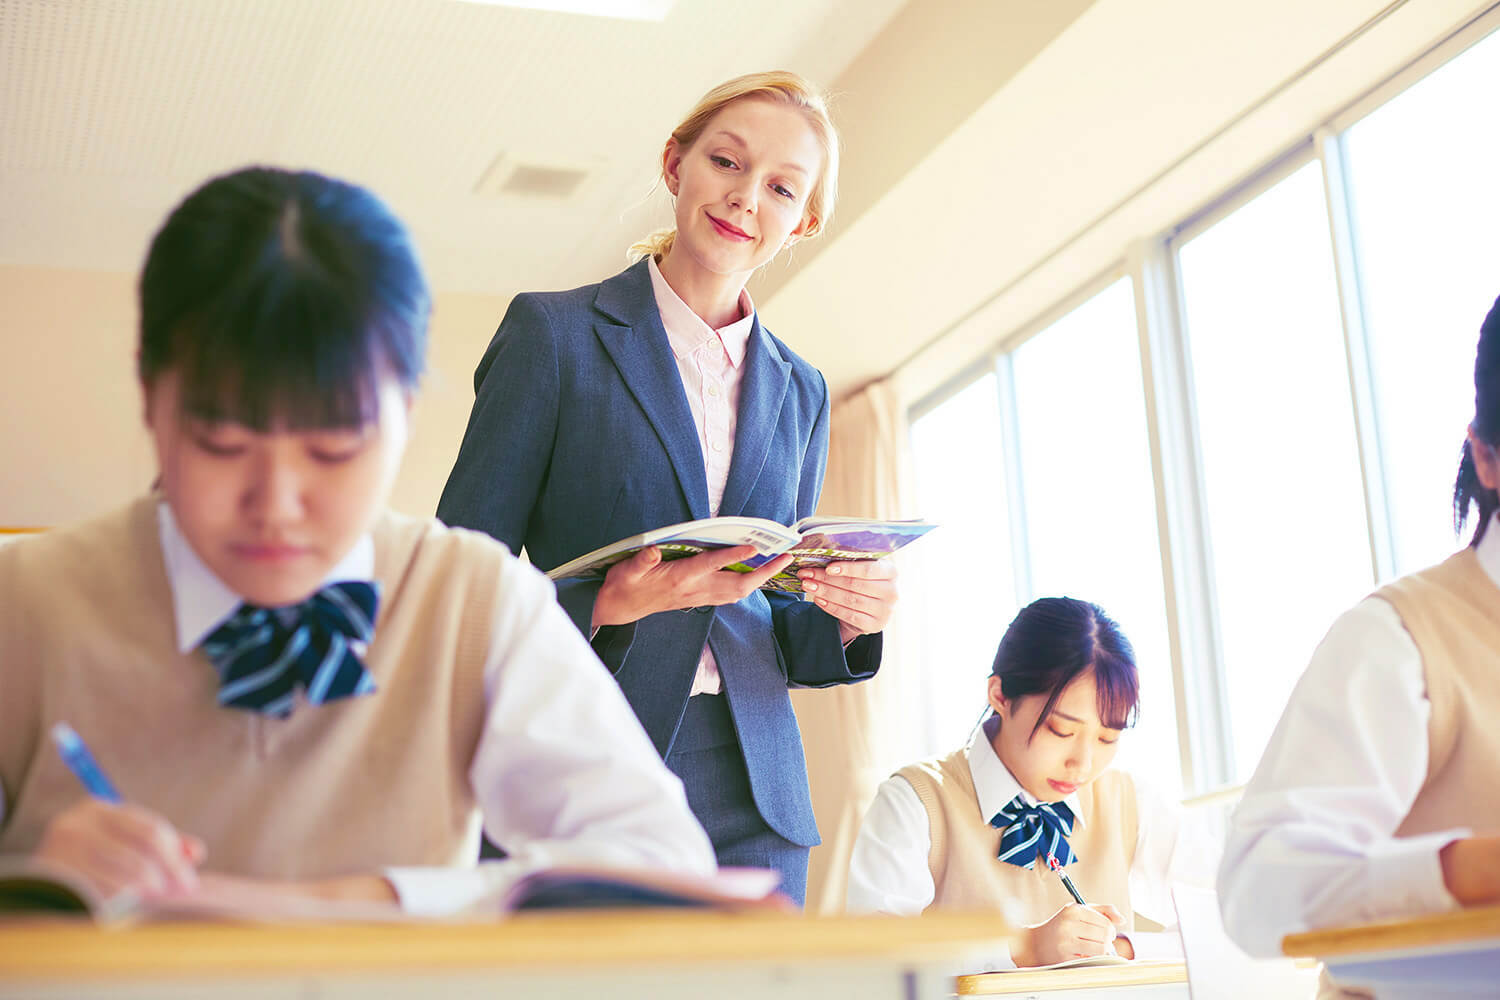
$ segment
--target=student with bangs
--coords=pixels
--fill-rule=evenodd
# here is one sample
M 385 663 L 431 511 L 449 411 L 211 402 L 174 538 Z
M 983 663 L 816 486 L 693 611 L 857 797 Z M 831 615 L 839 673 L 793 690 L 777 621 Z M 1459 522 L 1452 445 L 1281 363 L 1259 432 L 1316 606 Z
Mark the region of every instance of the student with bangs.
M 252 887 L 319 898 L 397 901 L 410 912 L 438 915 L 486 903 L 534 868 L 573 861 L 711 872 L 711 845 L 617 688 L 556 604 L 551 584 L 488 537 L 387 511 L 424 355 L 430 298 L 405 228 L 368 191 L 312 173 L 253 168 L 214 178 L 183 200 L 153 239 L 140 281 L 139 377 L 158 468 L 158 489 L 92 522 L 56 530 L 0 548 L 0 853 L 27 856 L 87 881 L 102 897 L 128 890 L 150 898 Z M 82 737 L 125 801 L 89 796 L 50 742 L 54 727 L 65 722 Z M 474 868 L 481 821 L 512 849 L 508 860 Z
M 1005 949 L 990 957 L 990 968 L 1038 966 L 1113 952 L 1129 958 L 1181 954 L 1173 935 L 1140 933 L 1134 926 L 1137 912 L 1164 927 L 1175 922 L 1169 889 L 1174 881 L 1211 885 L 1215 856 L 1208 839 L 1192 834 L 1175 807 L 1111 766 L 1123 731 L 1133 725 L 1138 707 L 1138 676 L 1132 647 L 1113 620 L 1092 603 L 1059 596 L 1037 600 L 1017 613 L 1000 642 L 988 682 L 989 712 L 967 745 L 942 757 L 905 766 L 881 785 L 863 823 L 851 856 L 848 901 L 850 911 L 913 915 L 931 908 L 995 908 L 1017 932 Z M 1079 905 L 1049 864 L 1053 858 L 1089 904 Z

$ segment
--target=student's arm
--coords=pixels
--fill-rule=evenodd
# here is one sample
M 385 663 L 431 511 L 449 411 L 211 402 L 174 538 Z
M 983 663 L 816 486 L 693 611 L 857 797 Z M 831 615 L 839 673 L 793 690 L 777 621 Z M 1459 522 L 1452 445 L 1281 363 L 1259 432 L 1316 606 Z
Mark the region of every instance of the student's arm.
M 1401 839 L 1394 835 L 1424 784 L 1428 763 L 1428 703 L 1420 655 L 1392 606 L 1379 598 L 1368 598 L 1336 620 L 1297 686 L 1233 818 L 1218 879 L 1220 904 L 1228 934 L 1253 955 L 1278 955 L 1282 936 L 1301 930 L 1451 909 L 1457 902 L 1445 883 L 1439 851 L 1469 833 L 1463 828 Z
M 680 781 L 664 765 L 614 681 L 555 602 L 549 582 L 534 569 L 507 559 L 498 593 L 492 645 L 484 674 L 489 715 L 469 773 L 491 840 L 504 845 L 510 857 L 471 869 L 394 869 L 386 872 L 407 911 L 439 914 L 494 899 L 520 877 L 539 868 L 561 865 L 616 865 L 700 873 L 713 872 L 716 863 L 709 840 L 688 807 Z
M 847 909 L 853 913 L 876 912 L 898 915 L 919 915 L 933 902 L 935 891 L 929 865 L 931 842 L 927 814 L 910 783 L 897 775 L 882 782 L 864 817 L 852 851 L 847 891 Z

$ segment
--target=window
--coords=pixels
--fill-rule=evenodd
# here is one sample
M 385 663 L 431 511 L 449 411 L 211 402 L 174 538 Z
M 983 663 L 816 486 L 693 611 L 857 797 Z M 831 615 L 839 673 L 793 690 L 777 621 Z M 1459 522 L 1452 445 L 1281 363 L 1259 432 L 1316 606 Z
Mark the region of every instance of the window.
M 1493 95 L 1500 94 L 1500 33 L 1490 36 L 1353 126 L 1342 140 L 1384 472 L 1397 573 L 1408 573 L 1441 560 L 1460 545 L 1452 530 L 1451 497 L 1465 427 L 1473 417 L 1473 362 L 1479 324 L 1500 291 L 1500 191 L 1495 172 L 1500 160 L 1500 132 L 1482 122 L 1493 120 Z
M 1150 776 L 1164 793 L 1175 796 L 1182 790 L 1173 676 L 1169 656 L 1156 512 L 1133 293 L 1130 281 L 1122 278 L 1022 345 L 1013 355 L 1018 437 L 1031 598 L 1064 595 L 1092 601 L 1114 618 L 1135 647 L 1141 680 L 1141 712 L 1137 728 L 1122 739 L 1118 765 Z
M 1238 781 L 1249 777 L 1298 676 L 1333 619 L 1371 589 L 1373 574 L 1349 380 L 1321 172 L 1313 161 L 1180 247 L 1179 258 L 1222 660 Z
M 923 584 L 908 595 L 918 607 L 915 617 L 922 623 L 923 675 L 929 680 L 925 724 L 925 753 L 946 752 L 964 743 L 986 706 L 986 681 L 1000 636 L 1016 609 L 996 375 L 990 371 L 911 424 L 919 512 L 939 526 L 910 552 Z

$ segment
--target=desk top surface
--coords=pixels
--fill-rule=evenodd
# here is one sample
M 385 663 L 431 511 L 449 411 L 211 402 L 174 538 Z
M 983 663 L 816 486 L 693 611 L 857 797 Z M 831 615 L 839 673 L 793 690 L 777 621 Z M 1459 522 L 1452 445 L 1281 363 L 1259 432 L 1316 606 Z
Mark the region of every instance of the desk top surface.
M 1186 967 L 1182 961 L 1139 961 L 1130 964 L 1030 971 L 998 972 L 957 977 L 957 995 L 999 995 L 1059 990 L 1100 989 L 1116 987 L 1186 982 Z
M 1324 958 L 1341 955 L 1362 954 L 1395 950 L 1445 948 L 1486 941 L 1500 948 L 1500 906 L 1492 906 L 1292 934 L 1283 938 L 1283 952 L 1288 956 Z
M 0 920 L 0 979 L 68 980 L 178 975 L 321 973 L 356 969 L 362 972 L 409 968 L 460 969 L 725 962 L 774 963 L 826 960 L 923 963 L 955 961 L 991 948 L 1003 929 L 992 913 L 944 913 L 915 918 L 871 916 L 812 917 L 788 913 L 677 910 L 626 910 L 526 914 L 487 923 L 441 923 L 258 925 L 223 923 L 148 923 L 125 927 L 101 927 L 79 919 L 29 918 Z

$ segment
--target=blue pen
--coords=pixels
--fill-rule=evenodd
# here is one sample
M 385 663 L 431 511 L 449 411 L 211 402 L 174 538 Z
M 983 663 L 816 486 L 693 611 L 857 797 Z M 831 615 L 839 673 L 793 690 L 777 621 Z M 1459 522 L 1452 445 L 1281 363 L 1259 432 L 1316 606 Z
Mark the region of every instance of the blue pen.
M 74 774 L 91 795 L 107 802 L 120 803 L 122 798 L 101 770 L 78 734 L 68 723 L 59 721 L 52 727 L 51 734 L 64 763 Z

